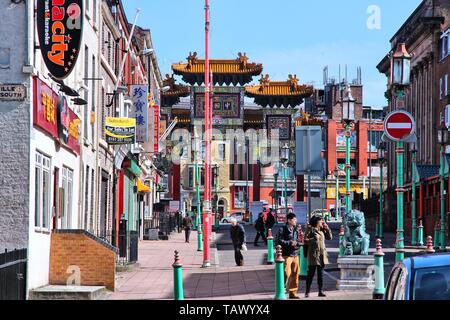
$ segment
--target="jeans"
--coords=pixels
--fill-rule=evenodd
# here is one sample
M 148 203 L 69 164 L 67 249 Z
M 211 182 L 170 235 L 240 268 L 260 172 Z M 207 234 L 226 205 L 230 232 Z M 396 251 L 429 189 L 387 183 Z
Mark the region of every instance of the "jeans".
M 188 242 L 189 242 L 190 234 L 191 234 L 191 230 L 190 228 L 186 228 L 185 231 L 185 241 Z
M 256 235 L 254 242 L 255 246 L 261 236 L 266 245 L 267 243 L 267 239 L 265 235 L 265 232 L 263 231 L 259 231 L 261 232 L 257 232 Z
M 241 246 L 239 245 L 235 245 L 234 248 L 235 257 L 235 261 L 237 266 L 240 266 L 243 261 L 243 256 L 241 252 Z
M 310 266 L 308 267 L 308 271 L 306 287 L 306 293 L 310 293 L 310 288 L 315 274 L 316 268 L 317 270 L 317 281 L 319 289 L 319 292 L 322 292 L 323 288 L 323 274 L 324 266 L 322 265 L 318 265 L 316 266 Z

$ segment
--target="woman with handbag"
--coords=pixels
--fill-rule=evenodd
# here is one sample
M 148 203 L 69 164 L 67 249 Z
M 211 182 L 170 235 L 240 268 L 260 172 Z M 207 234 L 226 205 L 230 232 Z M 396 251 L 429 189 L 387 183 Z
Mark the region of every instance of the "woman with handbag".
M 231 218 L 230 221 L 231 223 L 230 234 L 234 249 L 235 255 L 235 261 L 237 266 L 242 266 L 244 265 L 244 261 L 243 256 L 241 252 L 241 250 L 246 251 L 246 239 L 245 230 L 243 226 L 237 223 L 237 221 L 235 218 Z

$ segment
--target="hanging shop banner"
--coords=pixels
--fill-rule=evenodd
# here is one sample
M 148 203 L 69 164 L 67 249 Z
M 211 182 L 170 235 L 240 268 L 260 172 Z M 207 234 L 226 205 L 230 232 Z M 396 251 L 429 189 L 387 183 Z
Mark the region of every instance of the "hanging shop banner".
M 131 99 L 132 99 L 134 115 L 136 120 L 136 142 L 148 142 L 148 119 L 149 121 L 148 112 L 148 85 L 131 85 Z
M 33 124 L 38 127 L 42 129 L 49 134 L 56 140 L 58 136 L 56 120 L 57 122 L 56 110 L 57 106 L 58 96 L 50 87 L 41 80 L 37 78 L 34 78 L 34 85 L 35 89 L 34 92 L 35 96 L 34 103 L 34 107 Z
M 134 144 L 135 142 L 136 119 L 132 118 L 119 118 L 108 117 L 106 120 L 105 130 L 106 138 L 106 142 L 111 145 Z
M 57 124 L 59 141 L 68 148 L 73 151 L 77 154 L 80 154 L 80 143 L 81 121 L 75 113 L 68 107 L 66 98 L 63 96 L 58 96 L 57 113 Z
M 154 106 L 153 106 L 154 126 L 154 147 L 153 151 L 156 153 L 160 152 L 159 151 L 159 135 L 160 115 L 160 107 L 156 105 Z
M 64 79 L 71 73 L 75 66 L 79 53 L 82 37 L 82 32 L 84 17 L 84 13 L 83 0 L 37 0 L 36 9 L 37 7 L 37 29 L 41 53 L 48 70 L 56 79 Z
M 41 80 L 37 78 L 34 78 L 34 88 L 35 100 L 33 111 L 33 124 L 46 132 L 55 140 L 68 149 L 79 155 L 80 153 L 80 141 L 81 120 L 68 106 L 66 98 L 62 95 L 58 96 L 52 89 Z

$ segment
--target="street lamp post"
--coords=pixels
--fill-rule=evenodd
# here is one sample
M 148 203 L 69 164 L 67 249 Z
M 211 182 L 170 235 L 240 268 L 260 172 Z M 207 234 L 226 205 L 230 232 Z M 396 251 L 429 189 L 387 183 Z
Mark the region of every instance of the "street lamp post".
M 278 170 L 275 174 L 274 172 L 274 192 L 275 212 L 276 222 L 279 222 L 277 221 L 278 217 L 278 193 L 277 188 L 278 177 L 279 175 Z
M 392 56 L 391 84 L 394 91 L 395 105 L 395 109 L 404 109 L 404 104 L 405 98 L 404 89 L 408 87 L 410 83 L 410 65 L 412 56 L 407 52 L 405 43 L 399 43 L 395 52 Z M 403 175 L 404 159 L 404 141 L 397 141 L 396 144 L 397 172 L 397 187 L 396 191 L 397 195 L 397 229 L 396 252 L 396 262 L 401 262 L 404 258 L 404 206 L 404 179 Z
M 383 168 L 385 160 L 386 152 L 386 144 L 383 142 L 381 142 L 378 149 L 378 158 L 380 166 L 380 183 L 379 204 L 379 215 L 377 228 L 377 237 L 382 238 L 383 238 L 383 191 L 384 187 L 383 178 Z
M 410 148 L 412 157 L 412 173 L 411 178 L 412 182 L 411 184 L 412 188 L 411 197 L 412 195 L 411 204 L 411 210 L 412 230 L 412 239 L 411 241 L 413 246 L 416 246 L 418 242 L 417 239 L 417 229 L 416 206 L 416 153 L 417 155 L 416 142 L 415 144 L 414 142 L 410 144 Z
M 442 126 L 439 131 L 438 138 L 440 146 L 440 211 L 441 215 L 440 226 L 440 234 L 439 241 L 436 243 L 440 244 L 440 251 L 446 251 L 446 242 L 445 219 L 445 194 L 446 196 L 444 179 L 445 171 L 445 147 L 449 141 L 449 133 L 448 129 L 444 126 Z
M 339 212 L 339 171 L 337 167 L 334 172 L 334 173 L 336 180 L 336 184 L 335 201 L 335 219 L 338 220 Z
M 290 154 L 289 153 L 290 149 L 287 143 L 282 147 L 281 163 L 282 161 L 283 169 L 284 189 L 284 195 L 285 205 L 286 217 L 289 213 L 288 204 L 288 197 L 287 182 L 288 168 L 289 158 Z
M 350 187 L 351 163 L 350 145 L 351 141 L 351 126 L 355 119 L 355 104 L 356 100 L 353 98 L 350 85 L 347 84 L 346 95 L 343 101 L 343 114 L 342 119 L 345 125 L 346 151 L 346 162 L 345 166 L 346 176 L 346 197 L 345 201 L 346 207 L 346 213 L 349 213 L 351 210 L 351 198 Z

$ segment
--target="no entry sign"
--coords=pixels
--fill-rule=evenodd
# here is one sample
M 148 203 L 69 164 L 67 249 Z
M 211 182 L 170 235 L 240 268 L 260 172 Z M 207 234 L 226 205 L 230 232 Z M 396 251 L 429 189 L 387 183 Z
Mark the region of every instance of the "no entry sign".
M 411 114 L 405 111 L 401 110 L 399 111 L 395 111 L 388 114 L 385 120 L 385 133 L 388 138 L 394 141 L 403 141 L 410 136 L 415 133 L 415 123 L 414 119 Z

